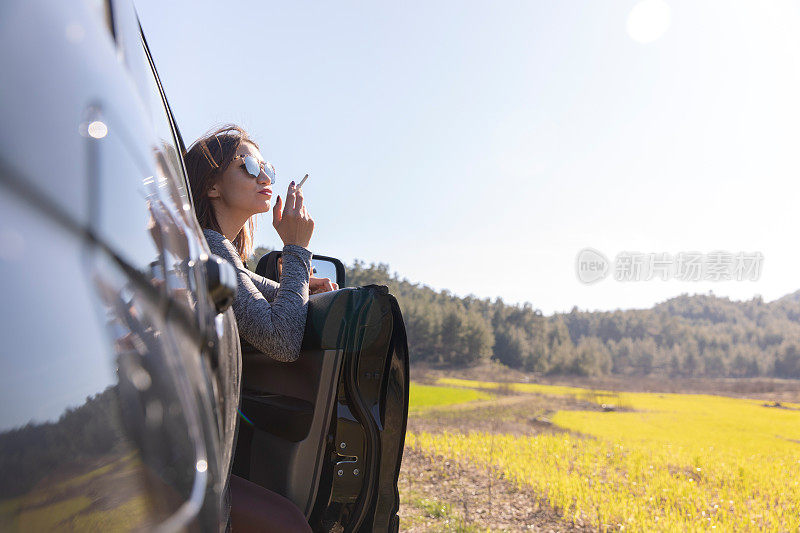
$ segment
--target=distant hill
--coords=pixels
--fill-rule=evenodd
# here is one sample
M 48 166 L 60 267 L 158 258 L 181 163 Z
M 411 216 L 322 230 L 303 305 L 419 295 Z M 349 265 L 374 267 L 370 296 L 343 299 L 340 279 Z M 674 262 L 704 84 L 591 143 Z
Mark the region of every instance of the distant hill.
M 445 366 L 467 366 L 493 358 L 512 368 L 549 374 L 709 377 L 765 377 L 800 378 L 800 290 L 767 304 L 759 297 L 741 302 L 711 295 L 681 295 L 644 310 L 589 312 L 574 308 L 569 312 L 546 317 L 531 305 L 508 305 L 500 299 L 493 300 L 454 296 L 447 291 L 439 291 L 392 275 L 387 264 L 366 264 L 358 261 L 348 268 L 348 285 L 387 284 L 400 302 L 406 323 L 412 360 Z
M 799 290 L 792 293 L 786 295 L 775 301 L 796 302 L 800 302 L 800 290 Z

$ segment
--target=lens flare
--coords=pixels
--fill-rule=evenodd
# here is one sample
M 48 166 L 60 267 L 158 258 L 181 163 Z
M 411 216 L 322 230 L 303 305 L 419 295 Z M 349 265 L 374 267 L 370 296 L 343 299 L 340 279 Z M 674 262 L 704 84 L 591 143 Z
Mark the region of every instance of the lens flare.
M 254 426 L 254 424 L 239 408 L 238 411 L 239 414 L 242 418 L 243 419 L 252 426 Z

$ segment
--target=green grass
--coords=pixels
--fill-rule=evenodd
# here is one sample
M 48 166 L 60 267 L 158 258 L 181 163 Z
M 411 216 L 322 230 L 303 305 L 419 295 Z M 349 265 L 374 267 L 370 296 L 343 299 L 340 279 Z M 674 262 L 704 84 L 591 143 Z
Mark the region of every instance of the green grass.
M 436 524 L 427 523 L 426 530 L 435 532 L 462 533 L 476 533 L 489 532 L 489 529 L 482 529 L 476 526 L 465 523 L 464 519 L 452 508 L 451 504 L 427 497 L 423 497 L 415 492 L 408 492 L 403 495 L 403 500 L 408 501 L 410 505 L 422 513 L 421 515 L 407 517 L 404 521 L 403 527 L 409 527 L 414 524 L 425 523 L 425 518 L 435 520 Z
M 419 498 L 412 501 L 411 504 L 422 511 L 428 516 L 432 518 L 445 518 L 451 515 L 452 512 L 450 504 L 428 498 Z
M 481 400 L 486 400 L 494 398 L 492 394 L 485 392 L 472 389 L 447 387 L 431 386 L 411 383 L 410 390 L 410 400 L 409 405 L 412 412 L 424 410 L 430 408 L 445 406 Z
M 608 403 L 620 406 L 627 406 L 627 394 L 614 391 L 589 389 L 577 387 L 554 385 L 546 385 L 531 383 L 501 383 L 449 378 L 440 378 L 437 383 L 444 386 L 472 388 L 482 390 L 496 390 L 504 392 L 531 394 L 536 394 L 547 396 L 566 397 L 598 404 Z

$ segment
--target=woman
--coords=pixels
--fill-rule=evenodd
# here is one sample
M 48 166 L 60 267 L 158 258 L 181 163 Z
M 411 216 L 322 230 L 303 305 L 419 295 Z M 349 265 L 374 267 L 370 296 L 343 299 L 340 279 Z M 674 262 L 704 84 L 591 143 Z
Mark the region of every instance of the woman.
M 278 195 L 273 212 L 273 224 L 284 244 L 280 284 L 248 271 L 243 262 L 251 254 L 255 215 L 269 211 L 275 177 L 274 167 L 264 161 L 257 144 L 239 126 L 227 125 L 199 139 L 184 155 L 197 217 L 212 252 L 230 262 L 237 270 L 238 292 L 232 305 L 244 350 L 248 344 L 269 356 L 282 361 L 294 361 L 298 357 L 305 326 L 309 291 L 323 292 L 339 288 L 325 278 L 310 277 L 312 255 L 308 248 L 315 224 L 305 204 L 302 191 L 291 181 L 284 201 Z M 253 530 L 266 531 L 269 525 L 278 531 L 310 531 L 303 515 L 289 500 L 237 476 L 231 476 L 231 524 L 234 532 Z
M 273 224 L 284 244 L 280 284 L 264 278 L 246 269 L 244 262 L 251 252 L 255 215 L 269 211 L 275 174 L 272 166 L 264 161 L 257 144 L 239 126 L 229 125 L 215 131 L 198 140 L 188 151 L 185 157 L 197 217 L 212 252 L 233 264 L 238 274 L 238 291 L 233 307 L 242 340 L 262 352 L 278 360 L 293 361 L 298 357 L 304 330 L 309 292 L 323 292 L 337 288 L 326 278 L 310 277 L 311 252 L 307 248 L 315 225 L 305 205 L 302 190 L 289 183 L 285 202 L 278 195 L 273 212 Z

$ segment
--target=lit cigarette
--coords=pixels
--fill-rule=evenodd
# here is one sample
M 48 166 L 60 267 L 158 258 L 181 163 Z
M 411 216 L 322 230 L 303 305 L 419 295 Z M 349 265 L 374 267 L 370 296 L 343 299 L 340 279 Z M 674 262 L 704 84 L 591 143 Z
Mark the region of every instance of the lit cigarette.
M 307 174 L 306 173 L 304 177 L 296 187 L 297 188 L 303 187 L 302 186 L 308 178 L 310 176 Z

